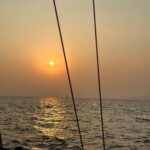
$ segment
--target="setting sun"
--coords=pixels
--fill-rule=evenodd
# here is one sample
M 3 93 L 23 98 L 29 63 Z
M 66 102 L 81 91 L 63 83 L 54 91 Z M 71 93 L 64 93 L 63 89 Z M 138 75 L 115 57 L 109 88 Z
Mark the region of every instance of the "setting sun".
M 50 66 L 54 66 L 54 61 L 50 61 L 49 64 Z

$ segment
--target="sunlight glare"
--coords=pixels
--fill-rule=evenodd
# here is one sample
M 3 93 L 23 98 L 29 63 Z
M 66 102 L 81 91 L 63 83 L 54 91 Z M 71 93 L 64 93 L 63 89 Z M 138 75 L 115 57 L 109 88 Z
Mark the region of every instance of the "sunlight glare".
M 50 66 L 54 66 L 54 61 L 50 61 L 49 64 Z

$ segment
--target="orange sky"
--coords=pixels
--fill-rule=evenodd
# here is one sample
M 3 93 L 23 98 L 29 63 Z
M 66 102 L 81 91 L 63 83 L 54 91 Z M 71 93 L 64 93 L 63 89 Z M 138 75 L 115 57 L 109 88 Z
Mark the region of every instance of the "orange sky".
M 0 95 L 55 96 L 65 96 L 69 91 L 67 78 L 58 31 L 52 1 L 45 0 L 45 1 L 38 0 L 34 1 L 28 0 L 14 0 L 12 1 L 0 0 L 0 47 Z M 96 0 L 98 34 L 99 42 L 100 55 L 102 90 L 103 97 L 115 97 L 120 98 L 146 96 L 150 94 L 150 41 L 150 12 L 149 8 L 150 4 L 150 0 L 125 0 L 127 1 L 113 0 L 108 1 L 104 0 Z M 98 93 L 97 84 L 95 49 L 92 10 L 92 0 L 64 0 L 66 1 L 56 0 L 58 9 L 68 61 L 74 89 L 76 97 L 97 97 Z M 54 61 L 55 65 L 51 68 L 49 64 L 50 59 Z

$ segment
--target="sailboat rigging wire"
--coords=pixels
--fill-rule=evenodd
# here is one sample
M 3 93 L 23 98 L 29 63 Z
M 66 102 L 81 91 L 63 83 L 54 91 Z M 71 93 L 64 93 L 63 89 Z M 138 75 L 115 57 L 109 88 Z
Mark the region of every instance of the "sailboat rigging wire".
M 69 71 L 69 69 L 67 61 L 65 49 L 63 39 L 60 25 L 59 18 L 58 14 L 55 0 L 53 0 L 54 7 L 56 16 L 57 24 L 58 24 L 58 28 L 60 36 L 61 43 L 64 57 L 66 68 L 68 78 L 69 82 L 70 89 L 73 103 L 74 110 L 77 124 L 78 131 L 81 145 L 82 150 L 84 150 L 84 147 L 81 133 L 79 121 L 78 117 L 77 112 L 75 101 L 73 90 L 72 85 L 71 79 Z
M 97 65 L 97 69 L 98 81 L 99 95 L 100 113 L 101 120 L 102 134 L 103 145 L 103 149 L 105 150 L 105 137 L 104 128 L 103 113 L 102 99 L 101 88 L 100 72 L 99 58 L 98 47 L 97 33 L 96 18 L 95 2 L 95 1 L 96 0 L 93 0 L 93 10 L 94 24 L 95 38 L 96 51 Z

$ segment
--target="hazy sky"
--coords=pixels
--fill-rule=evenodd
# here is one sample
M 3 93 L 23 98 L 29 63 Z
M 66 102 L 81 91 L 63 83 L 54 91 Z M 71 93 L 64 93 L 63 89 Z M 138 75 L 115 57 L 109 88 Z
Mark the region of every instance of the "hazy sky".
M 0 0 L 0 95 L 49 96 L 65 96 L 69 91 L 66 73 L 58 31 L 52 0 Z M 102 93 L 103 97 L 117 97 L 119 98 L 145 96 L 150 95 L 150 8 L 150 0 L 95 0 L 97 13 L 97 21 L 99 44 L 101 71 L 101 79 Z M 74 91 L 76 97 L 97 97 L 98 93 L 96 70 L 96 62 L 92 9 L 92 0 L 57 0 L 58 11 L 60 18 L 64 40 Z M 54 60 L 55 64 L 52 68 L 48 64 L 50 60 Z

